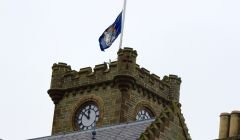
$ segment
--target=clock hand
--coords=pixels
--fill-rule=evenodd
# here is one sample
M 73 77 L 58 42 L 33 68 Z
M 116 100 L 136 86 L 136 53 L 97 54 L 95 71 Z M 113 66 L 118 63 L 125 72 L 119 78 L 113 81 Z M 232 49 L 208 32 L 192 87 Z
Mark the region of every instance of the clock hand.
M 87 115 L 84 111 L 83 114 L 89 121 L 89 115 Z
M 90 110 L 88 110 L 88 119 L 90 119 Z

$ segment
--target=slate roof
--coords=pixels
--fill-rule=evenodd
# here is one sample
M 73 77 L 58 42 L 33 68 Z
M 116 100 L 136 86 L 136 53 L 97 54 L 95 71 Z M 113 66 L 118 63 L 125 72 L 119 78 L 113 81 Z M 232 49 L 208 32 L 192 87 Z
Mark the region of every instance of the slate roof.
M 155 119 L 151 119 L 149 120 L 139 121 L 135 122 L 127 123 L 116 125 L 100 128 L 96 129 L 96 140 L 135 140 L 139 138 L 139 137 L 145 130 L 154 120 Z M 88 130 L 86 131 L 82 131 L 67 133 L 51 136 L 33 139 L 31 140 L 92 140 L 92 131 L 94 130 Z

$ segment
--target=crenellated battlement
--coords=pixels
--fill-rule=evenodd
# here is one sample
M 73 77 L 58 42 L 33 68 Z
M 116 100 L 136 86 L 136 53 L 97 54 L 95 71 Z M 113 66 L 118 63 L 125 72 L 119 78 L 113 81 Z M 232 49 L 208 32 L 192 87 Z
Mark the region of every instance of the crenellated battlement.
M 120 80 L 121 84 L 127 85 L 123 83 L 129 83 L 133 89 L 137 89 L 139 92 L 150 93 L 154 96 L 160 96 L 167 100 L 173 99 L 178 100 L 179 98 L 179 91 L 181 82 L 181 78 L 175 75 L 164 76 L 162 80 L 158 75 L 151 73 L 145 68 L 139 66 L 136 62 L 137 52 L 131 48 L 125 48 L 118 51 L 118 60 L 110 63 L 109 65 L 105 63 L 96 65 L 94 68 L 88 67 L 82 68 L 78 71 L 71 69 L 71 66 L 64 63 L 53 64 L 52 69 L 52 74 L 51 89 L 68 89 L 77 88 L 85 86 L 94 85 L 104 83 L 112 83 L 112 85 L 116 84 Z
M 76 79 L 84 79 L 89 78 L 90 81 L 91 77 L 95 77 L 97 79 L 107 79 L 103 77 L 109 77 L 108 79 L 108 80 L 112 80 L 110 77 L 113 77 L 117 75 L 117 61 L 116 61 L 109 63 L 109 68 L 106 63 L 95 65 L 95 67 L 88 67 L 82 68 L 78 71 L 74 70 L 71 70 L 71 66 L 66 64 L 67 63 L 60 63 L 56 64 L 56 62 L 53 66 L 53 73 L 60 72 L 61 72 L 62 78 L 62 80 L 66 82 L 66 81 L 70 82 Z M 146 84 L 147 84 L 146 81 L 147 81 L 152 85 L 161 85 L 160 87 L 164 88 L 162 87 L 164 86 L 168 87 L 170 86 L 169 83 L 174 83 L 179 84 L 181 83 L 181 79 L 174 75 L 164 76 L 165 77 L 161 80 L 159 76 L 153 73 L 151 75 L 150 71 L 143 67 L 141 69 L 137 63 L 135 66 L 136 70 L 134 75 L 132 76 L 136 79 L 140 78 L 139 79 Z

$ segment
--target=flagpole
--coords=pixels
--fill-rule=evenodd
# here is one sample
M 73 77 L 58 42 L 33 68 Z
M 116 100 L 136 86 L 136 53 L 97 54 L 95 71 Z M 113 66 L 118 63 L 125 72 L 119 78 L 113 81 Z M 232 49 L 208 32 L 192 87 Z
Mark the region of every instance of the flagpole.
M 123 34 L 124 26 L 125 18 L 126 4 L 126 0 L 124 0 L 124 2 L 122 14 L 122 24 L 120 25 L 122 25 L 121 29 L 121 33 L 120 40 L 119 49 L 123 48 L 122 47 Z

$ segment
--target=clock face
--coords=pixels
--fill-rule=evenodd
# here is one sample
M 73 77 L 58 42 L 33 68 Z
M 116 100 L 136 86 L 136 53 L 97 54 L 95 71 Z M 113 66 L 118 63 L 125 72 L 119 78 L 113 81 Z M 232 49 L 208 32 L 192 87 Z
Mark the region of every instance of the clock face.
M 96 124 L 97 120 L 98 122 L 99 116 L 99 111 L 98 107 L 94 104 L 88 104 L 84 106 L 83 106 L 80 110 L 77 116 L 77 124 L 80 129 L 80 130 L 84 130 L 93 129 Z
M 139 111 L 136 116 L 136 120 L 140 120 L 138 121 L 142 120 L 145 120 L 150 119 L 152 115 L 151 114 L 150 112 L 144 109 L 143 109 Z

